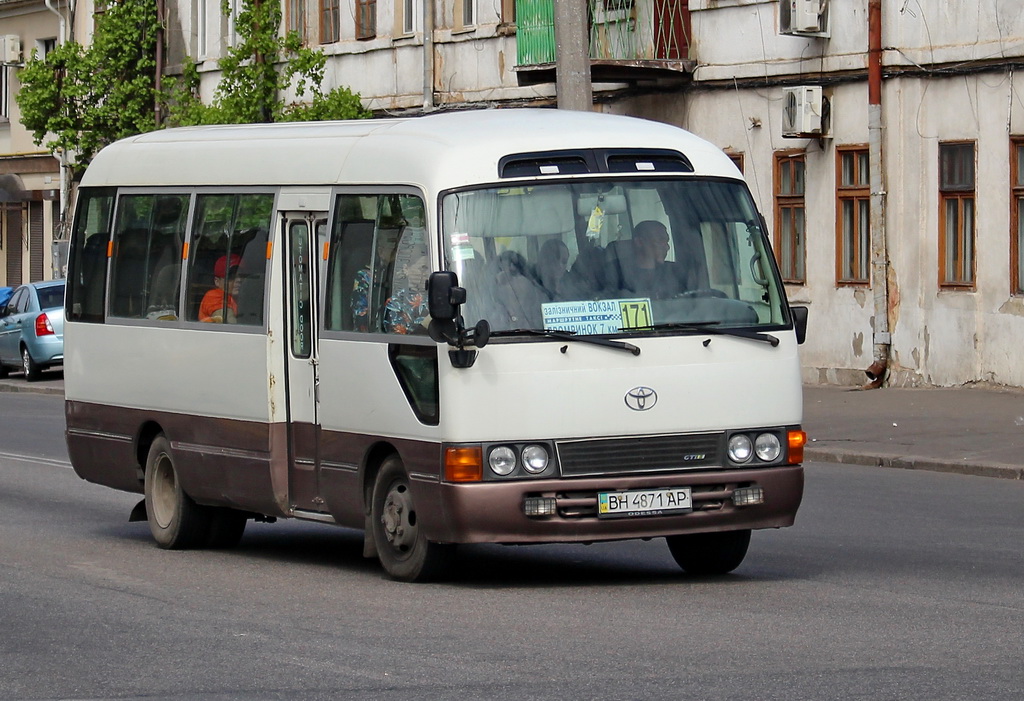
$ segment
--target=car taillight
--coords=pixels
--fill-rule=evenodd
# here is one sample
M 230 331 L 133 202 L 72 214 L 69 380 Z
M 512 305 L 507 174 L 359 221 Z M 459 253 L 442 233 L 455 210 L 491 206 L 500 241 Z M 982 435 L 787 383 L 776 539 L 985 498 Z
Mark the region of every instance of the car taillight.
M 53 335 L 54 331 L 46 314 L 39 314 L 35 320 L 35 333 L 37 337 L 48 335 Z

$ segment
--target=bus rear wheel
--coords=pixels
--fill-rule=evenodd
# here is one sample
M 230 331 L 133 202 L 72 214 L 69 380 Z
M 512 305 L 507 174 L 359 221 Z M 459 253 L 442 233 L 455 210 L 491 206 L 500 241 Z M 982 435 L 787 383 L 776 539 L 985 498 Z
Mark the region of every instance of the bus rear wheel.
M 453 554 L 454 546 L 429 542 L 420 527 L 407 476 L 402 461 L 396 456 L 392 456 L 383 463 L 374 483 L 371 505 L 371 528 L 379 559 L 386 572 L 393 578 L 400 581 L 413 582 L 429 581 L 442 575 L 448 567 Z
M 208 542 L 210 535 L 210 514 L 205 508 L 195 503 L 181 488 L 169 443 L 165 436 L 160 435 L 154 441 L 148 454 L 144 481 L 145 502 L 147 518 L 152 536 L 159 546 L 166 549 L 184 549 L 202 546 Z
M 668 536 L 666 540 L 671 554 L 679 566 L 688 573 L 696 575 L 723 575 L 733 571 L 741 564 L 748 550 L 751 533 L 750 529 L 744 530 Z

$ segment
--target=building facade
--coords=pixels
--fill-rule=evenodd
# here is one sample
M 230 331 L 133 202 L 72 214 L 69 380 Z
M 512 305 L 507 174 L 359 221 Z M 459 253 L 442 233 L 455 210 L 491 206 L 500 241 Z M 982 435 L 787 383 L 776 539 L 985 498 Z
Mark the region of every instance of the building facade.
M 1017 339 L 1024 336 L 1024 100 L 1019 73 L 1024 64 L 1024 6 L 1017 0 L 949 0 L 941 4 L 903 0 L 586 0 L 595 109 L 665 121 L 691 130 L 727 150 L 743 172 L 765 216 L 791 301 L 810 306 L 810 327 L 802 353 L 806 381 L 859 386 L 877 376 L 879 358 L 889 384 L 942 386 L 983 382 L 1024 388 L 1024 364 L 1018 362 Z M 396 115 L 443 109 L 555 104 L 555 0 L 283 0 L 284 26 L 329 55 L 325 86 L 348 85 L 379 115 Z M 233 16 L 240 0 L 198 0 L 161 0 L 166 23 L 166 73 L 178 73 L 186 60 L 200 68 L 203 96 L 212 96 L 218 80 L 217 60 L 236 38 Z M 21 217 L 30 220 L 32 203 L 43 205 L 54 174 L 29 173 L 28 160 L 46 158 L 33 148 L 12 142 L 16 129 L 9 125 L 3 174 L 19 175 Z M 45 9 L 43 2 L 0 2 L 3 26 L 12 28 L 15 7 Z M 26 28 L 23 43 L 47 39 L 45 30 Z M 54 221 L 43 207 L 44 229 Z
M 60 210 L 60 162 L 44 148 L 35 145 L 30 134 L 20 124 L 20 115 L 15 98 L 18 88 L 18 68 L 33 50 L 42 55 L 56 46 L 60 29 L 58 13 L 50 10 L 42 0 L 0 0 L 0 285 L 8 287 L 61 275 L 59 259 L 55 258 L 54 240 L 58 237 Z

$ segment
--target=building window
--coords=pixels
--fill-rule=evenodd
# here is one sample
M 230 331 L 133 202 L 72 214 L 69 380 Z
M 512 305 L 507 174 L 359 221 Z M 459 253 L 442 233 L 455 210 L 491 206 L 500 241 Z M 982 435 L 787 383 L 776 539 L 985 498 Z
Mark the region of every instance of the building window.
M 319 0 L 320 14 L 320 44 L 337 43 L 340 39 L 340 0 Z
M 870 212 L 869 149 L 845 147 L 837 150 L 837 283 L 849 285 L 864 285 L 870 283 L 869 261 L 870 257 Z
M 939 282 L 942 287 L 959 288 L 974 288 L 975 253 L 974 246 L 975 212 L 975 143 L 947 143 L 939 145 L 940 232 L 939 245 Z
M 36 42 L 37 58 L 41 60 L 43 59 L 56 48 L 57 44 L 56 36 L 51 38 L 37 39 Z
M 420 23 L 420 5 L 419 0 L 398 0 L 401 11 L 401 34 L 407 35 L 415 33 L 419 29 Z
M 305 44 L 306 38 L 306 4 L 305 0 L 286 0 L 286 31 L 298 33 L 303 44 Z
M 240 0 L 228 0 L 224 5 L 227 13 L 226 18 L 227 27 L 226 34 L 226 43 L 229 48 L 235 46 L 238 40 L 236 21 L 239 11 L 239 6 Z
M 208 52 L 207 36 L 208 24 L 208 8 L 206 0 L 197 0 L 196 8 L 196 55 L 198 60 L 205 60 Z
M 5 65 L 0 65 L 0 122 L 5 122 L 9 121 L 10 113 L 10 98 L 9 67 Z
M 515 0 L 502 0 L 501 5 L 501 24 L 514 24 L 516 20 L 516 4 Z
M 475 26 L 477 22 L 476 15 L 476 0 L 462 0 L 462 26 L 467 27 Z
M 806 282 L 805 267 L 805 154 L 776 153 L 774 180 L 775 202 L 775 247 L 783 280 L 788 283 L 801 284 Z
M 376 35 L 376 0 L 357 0 L 356 5 L 356 39 L 373 39 Z
M 741 153 L 730 152 L 726 154 L 740 172 L 743 173 L 744 171 L 744 155 Z
M 1015 137 L 1011 142 L 1011 278 L 1012 294 L 1017 295 L 1024 295 L 1024 137 Z

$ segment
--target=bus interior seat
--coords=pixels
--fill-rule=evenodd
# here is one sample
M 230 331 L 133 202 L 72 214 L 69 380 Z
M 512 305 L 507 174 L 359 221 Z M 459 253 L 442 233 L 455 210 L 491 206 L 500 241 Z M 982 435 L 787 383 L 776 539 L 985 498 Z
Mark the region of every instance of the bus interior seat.
M 360 271 L 369 268 L 372 254 L 375 223 L 372 219 L 350 220 L 343 224 L 340 238 L 336 244 L 337 250 L 334 259 L 335 270 L 334 276 L 337 295 L 331 297 L 332 305 L 337 305 L 329 311 L 331 327 L 346 330 L 353 330 L 357 329 L 353 306 L 353 294 Z
M 149 242 L 149 234 L 147 230 L 138 228 L 129 228 L 120 233 L 116 238 L 116 250 L 113 270 L 111 312 L 115 316 L 131 318 L 142 318 L 146 310 L 146 288 L 149 281 L 147 273 L 147 249 Z
M 267 242 L 269 238 L 269 230 L 260 226 L 246 232 L 242 235 L 249 238 L 242 251 L 241 258 L 237 273 L 240 280 L 237 303 L 238 305 L 237 322 L 241 324 L 261 325 L 263 321 L 264 286 L 267 262 Z
M 95 233 L 87 239 L 82 249 L 81 280 L 106 280 L 107 252 L 109 237 L 109 233 Z M 82 300 L 82 307 L 80 311 L 84 319 L 95 320 L 102 319 L 104 312 L 103 308 L 105 291 L 105 285 L 99 284 L 92 284 L 88 286 L 81 285 L 80 281 L 76 279 L 75 283 L 84 294 L 75 295 Z

